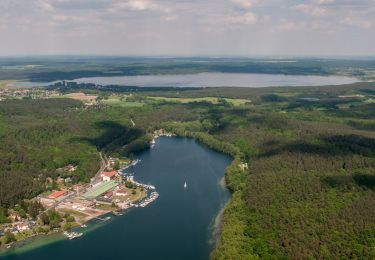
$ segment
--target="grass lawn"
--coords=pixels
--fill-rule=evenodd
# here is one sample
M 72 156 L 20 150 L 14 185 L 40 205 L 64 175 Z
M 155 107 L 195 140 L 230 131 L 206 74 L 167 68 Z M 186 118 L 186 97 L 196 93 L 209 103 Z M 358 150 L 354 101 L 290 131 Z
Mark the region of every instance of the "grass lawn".
M 104 204 L 100 204 L 95 207 L 98 209 L 104 210 L 108 210 L 110 211 L 118 209 L 116 207 L 112 207 L 111 205 Z
M 132 194 L 133 189 L 125 188 L 123 189 L 129 194 L 126 196 L 114 196 L 113 200 L 114 200 L 118 199 L 119 201 L 124 202 L 128 200 L 132 201 L 133 202 L 138 201 L 146 197 L 147 195 L 146 191 L 144 189 L 142 192 L 141 188 L 138 187 L 136 190 L 136 194 Z
M 110 106 L 123 107 L 141 107 L 146 104 L 139 102 L 130 102 L 125 100 L 127 99 L 122 100 L 119 98 L 114 97 L 114 98 L 105 99 L 101 101 L 102 103 Z

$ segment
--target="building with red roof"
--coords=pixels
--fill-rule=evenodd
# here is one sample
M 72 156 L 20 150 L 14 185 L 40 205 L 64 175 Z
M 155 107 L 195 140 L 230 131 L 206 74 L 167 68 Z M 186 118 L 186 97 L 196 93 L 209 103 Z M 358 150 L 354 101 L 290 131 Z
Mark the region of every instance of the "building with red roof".
M 127 191 L 125 190 L 117 190 L 116 192 L 116 196 L 124 196 L 128 195 Z
M 102 175 L 102 177 L 103 181 L 109 181 L 115 178 L 116 174 L 117 176 L 117 171 L 111 171 L 107 172 L 104 172 Z
M 67 192 L 66 190 L 63 190 L 59 191 L 55 191 L 48 196 L 48 198 L 53 199 L 57 199 L 62 196 L 66 194 Z

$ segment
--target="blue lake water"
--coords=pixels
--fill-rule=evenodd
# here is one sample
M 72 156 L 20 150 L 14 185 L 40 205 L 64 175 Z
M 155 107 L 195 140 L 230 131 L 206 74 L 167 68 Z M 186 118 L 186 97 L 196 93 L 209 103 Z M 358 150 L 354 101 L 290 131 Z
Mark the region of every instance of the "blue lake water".
M 107 223 L 98 225 L 91 225 L 82 237 L 73 240 L 61 239 L 56 239 L 52 242 L 43 246 L 36 247 L 31 244 L 27 247 L 21 248 L 1 257 L 5 259 L 51 259 L 55 260 L 64 259 L 133 259 L 177 259 L 181 260 L 202 259 L 207 259 L 213 247 L 213 225 L 216 217 L 230 197 L 228 190 L 224 187 L 222 182 L 226 167 L 231 163 L 231 159 L 227 156 L 209 149 L 188 138 L 164 137 L 158 139 L 154 148 L 141 153 L 136 157 L 142 160 L 131 170 L 134 174 L 136 181 L 155 185 L 160 197 L 146 208 L 134 208 L 122 216 L 114 217 Z M 43 238 L 44 243 L 50 238 Z M 183 187 L 186 180 L 187 188 Z

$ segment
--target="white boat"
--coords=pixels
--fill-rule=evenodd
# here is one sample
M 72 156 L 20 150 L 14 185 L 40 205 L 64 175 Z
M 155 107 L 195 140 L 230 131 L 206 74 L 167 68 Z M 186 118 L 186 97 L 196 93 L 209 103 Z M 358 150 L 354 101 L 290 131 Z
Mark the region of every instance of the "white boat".
M 185 180 L 184 186 L 185 190 L 187 188 L 187 184 Z

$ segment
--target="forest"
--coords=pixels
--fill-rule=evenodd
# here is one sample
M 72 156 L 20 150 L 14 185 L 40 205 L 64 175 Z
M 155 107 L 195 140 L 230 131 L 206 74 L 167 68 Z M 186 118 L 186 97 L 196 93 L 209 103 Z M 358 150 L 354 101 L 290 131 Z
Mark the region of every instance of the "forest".
M 72 176 L 74 183 L 87 182 L 99 169 L 99 151 L 116 156 L 131 157 L 133 153 L 148 147 L 151 133 L 156 129 L 164 128 L 180 136 L 189 136 L 214 149 L 230 155 L 234 159 L 226 173 L 226 182 L 233 195 L 224 213 L 220 239 L 211 256 L 212 259 L 375 259 L 375 104 L 372 100 L 375 86 L 369 83 L 338 87 L 252 89 L 252 90 L 222 88 L 203 89 L 180 91 L 147 91 L 134 93 L 133 97 L 145 104 L 140 107 L 126 107 L 106 105 L 87 107 L 79 101 L 64 98 L 40 100 L 7 100 L 0 102 L 0 203 L 3 212 L 51 187 L 45 179 L 58 177 L 57 169 L 70 164 L 79 166 Z M 217 104 L 206 102 L 185 103 L 148 101 L 147 96 L 247 98 L 252 102 L 241 106 L 236 106 L 224 101 Z M 91 87 L 90 92 L 95 91 L 101 96 L 109 94 Z M 110 94 L 122 95 L 117 90 Z
M 291 75 L 343 75 L 355 77 L 365 80 L 374 80 L 375 63 L 373 59 L 358 59 L 348 58 L 344 59 L 324 58 L 275 58 L 265 57 L 253 58 L 231 57 L 135 57 L 87 56 L 55 56 L 51 57 L 35 56 L 29 57 L 0 57 L 0 80 L 19 80 L 39 82 L 51 82 L 59 80 L 73 80 L 78 78 L 108 76 L 172 74 L 187 74 L 207 72 L 242 73 L 278 74 Z

